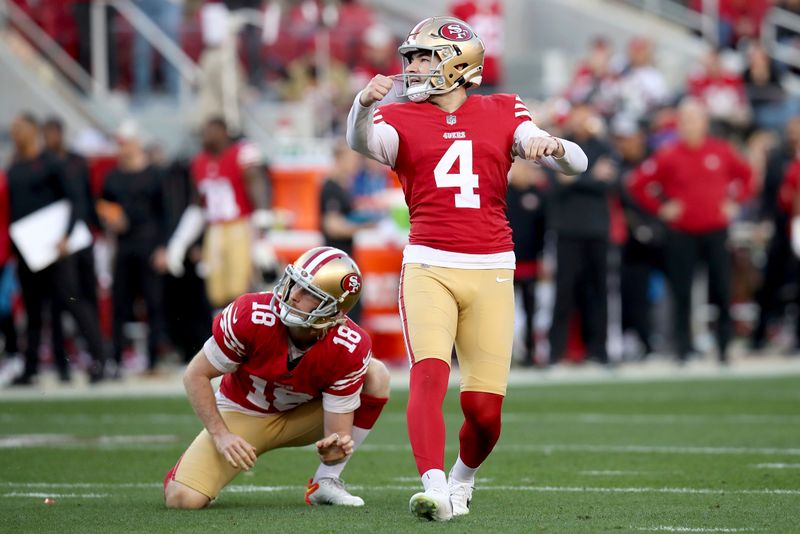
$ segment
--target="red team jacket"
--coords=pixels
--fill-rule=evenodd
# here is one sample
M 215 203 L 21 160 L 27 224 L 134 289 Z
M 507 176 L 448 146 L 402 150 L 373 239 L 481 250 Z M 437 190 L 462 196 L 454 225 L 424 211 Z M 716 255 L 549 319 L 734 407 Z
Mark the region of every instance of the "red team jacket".
M 800 193 L 800 159 L 796 158 L 790 165 L 787 170 L 779 192 L 778 203 L 780 208 L 791 217 L 794 213 L 795 208 L 795 204 Z
M 732 148 L 726 141 L 708 137 L 700 147 L 693 148 L 680 141 L 664 146 L 634 171 L 629 187 L 634 198 L 646 209 L 655 214 L 666 200 L 679 200 L 683 205 L 683 213 L 669 225 L 675 229 L 689 233 L 704 233 L 725 229 L 729 223 L 721 209 L 724 200 L 728 197 L 742 203 L 753 194 L 754 186 L 751 167 Z
M 218 350 L 207 342 L 204 351 L 211 364 L 225 374 L 219 387 L 218 401 L 226 399 L 249 411 L 265 414 L 272 414 L 290 410 L 306 402 L 322 397 L 325 409 L 339 414 L 354 411 L 360 404 L 359 396 L 371 355 L 371 341 L 367 333 L 349 318 L 344 325 L 333 327 L 303 355 L 296 367 L 290 369 L 288 363 L 288 331 L 270 306 L 272 292 L 246 294 L 238 298 L 214 319 L 212 331 Z
M 248 167 L 258 164 L 260 159 L 257 147 L 250 142 L 239 142 L 229 145 L 219 156 L 203 151 L 195 157 L 191 165 L 191 175 L 202 198 L 202 204 L 210 223 L 228 222 L 243 218 L 250 214 L 253 209 L 246 190 L 244 172 Z
M 426 246 L 445 251 L 473 254 L 489 254 L 513 250 L 512 234 L 506 215 L 506 193 L 515 131 L 522 122 L 531 120 L 530 113 L 517 95 L 499 94 L 491 96 L 471 95 L 457 111 L 449 113 L 430 103 L 394 103 L 383 105 L 374 112 L 375 124 L 386 122 L 398 132 L 399 146 L 394 168 L 402 184 L 411 219 L 410 244 Z

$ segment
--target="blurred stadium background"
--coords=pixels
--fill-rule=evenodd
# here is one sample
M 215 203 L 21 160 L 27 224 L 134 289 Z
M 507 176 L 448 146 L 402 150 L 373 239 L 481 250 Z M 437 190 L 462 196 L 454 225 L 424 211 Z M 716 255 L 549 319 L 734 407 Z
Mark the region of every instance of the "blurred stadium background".
M 393 0 L 0 0 L 0 165 L 6 170 L 15 160 L 12 124 L 22 113 L 63 122 L 65 143 L 88 163 L 92 202 L 100 196 L 106 175 L 117 166 L 121 142 L 133 138 L 163 178 L 168 224 L 174 229 L 189 200 L 190 164 L 201 149 L 200 129 L 212 117 L 223 117 L 232 136 L 254 142 L 271 192 L 271 225 L 254 244 L 254 289 L 269 289 L 285 264 L 306 249 L 338 238 L 351 247 L 366 280 L 359 320 L 373 336 L 376 355 L 394 367 L 394 382 L 402 391 L 407 367 L 396 303 L 402 249 L 407 235 L 407 211 L 393 173 L 353 155 L 342 145 L 347 113 L 354 97 L 373 75 L 400 72 L 396 48 L 416 21 L 435 14 L 453 13 L 469 21 L 488 45 L 484 90 L 521 94 L 541 128 L 572 139 L 582 131 L 600 143 L 616 164 L 607 194 L 608 263 L 606 355 L 591 354 L 591 321 L 574 311 L 565 352 L 551 357 L 547 341 L 556 291 L 555 243 L 546 176 L 529 168 L 517 197 L 524 213 L 511 223 L 538 235 L 523 252 L 518 290 L 534 294 L 535 312 L 526 311 L 519 297 L 512 394 L 519 395 L 493 467 L 482 474 L 494 478 L 486 499 L 502 509 L 508 485 L 519 487 L 512 500 L 520 509 L 544 494 L 545 518 L 529 509 L 517 523 L 490 512 L 468 528 L 479 530 L 501 524 L 516 532 L 544 531 L 595 532 L 605 530 L 732 532 L 793 531 L 798 516 L 797 439 L 800 374 L 800 275 L 779 193 L 788 169 L 800 156 L 800 0 L 482 0 L 413 2 Z M 39 375 L 30 388 L 6 387 L 21 373 L 27 318 L 11 258 L 6 259 L 0 293 L 4 351 L 0 366 L 0 449 L 0 506 L 22 531 L 62 524 L 83 531 L 79 507 L 60 515 L 36 513 L 45 495 L 63 494 L 58 502 L 91 503 L 93 521 L 103 521 L 103 505 L 134 503 L 133 530 L 145 530 L 151 508 L 158 505 L 156 480 L 198 428 L 181 396 L 180 372 L 209 331 L 212 308 L 203 296 L 203 263 L 190 252 L 184 282 L 164 274 L 166 328 L 154 355 L 148 360 L 148 314 L 137 298 L 123 327 L 128 343 L 117 368 L 110 362 L 107 382 L 90 387 L 83 375 L 92 362 L 70 316 L 46 315 Z M 735 337 L 727 366 L 716 363 L 713 329 L 720 310 L 708 297 L 709 279 L 702 268 L 692 282 L 692 355 L 677 366 L 664 259 L 651 263 L 627 254 L 641 226 L 624 199 L 630 166 L 625 166 L 625 141 L 641 134 L 647 153 L 676 137 L 676 106 L 687 94 L 701 100 L 710 114 L 712 133 L 733 144 L 754 172 L 755 194 L 741 206 L 729 228 L 730 295 Z M 367 494 L 374 466 L 384 466 L 378 509 L 390 515 L 402 509 L 413 471 L 401 420 L 401 391 L 363 467 L 354 466 L 352 476 Z M 112 277 L 116 241 L 106 225 L 93 226 L 98 325 L 109 344 L 113 328 Z M 289 469 L 240 483 L 283 488 L 255 490 L 258 503 L 278 496 L 283 520 L 291 521 L 303 500 L 295 498 L 305 475 Z M 326 531 L 334 513 L 302 516 L 308 527 Z M 91 453 L 102 458 L 90 474 L 65 465 L 85 461 Z M 332 200 L 325 186 L 333 181 L 346 197 L 347 208 Z M 376 519 L 348 512 L 347 517 L 375 532 Z M 631 296 L 624 287 L 632 272 L 644 279 Z M 167 439 L 145 437 L 164 432 L 164 421 L 180 421 Z M 241 490 L 225 500 L 251 503 L 253 495 Z M 64 342 L 52 341 L 53 324 L 63 322 Z M 514 463 L 531 461 L 532 473 L 514 472 Z M 214 521 L 231 526 L 224 504 Z M 128 461 L 132 468 L 111 477 L 109 470 Z M 132 422 L 126 433 L 109 422 L 118 419 Z M 134 400 L 139 397 L 171 397 L 166 402 Z M 608 453 L 615 457 L 601 466 L 595 460 Z M 119 453 L 114 440 L 130 442 Z M 135 450 L 139 433 L 145 449 Z

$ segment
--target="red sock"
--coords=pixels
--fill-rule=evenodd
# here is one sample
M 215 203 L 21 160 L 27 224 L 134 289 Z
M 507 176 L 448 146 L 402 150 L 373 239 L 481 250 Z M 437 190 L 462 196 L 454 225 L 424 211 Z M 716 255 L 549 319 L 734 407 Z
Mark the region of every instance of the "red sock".
M 431 469 L 444 470 L 445 427 L 442 408 L 447 389 L 450 367 L 446 362 L 435 358 L 428 358 L 412 365 L 410 373 L 410 387 L 407 411 L 407 425 L 410 443 L 420 475 Z
M 460 457 L 464 464 L 472 468 L 478 468 L 488 456 L 499 438 L 501 429 L 501 410 L 504 397 L 497 394 L 477 392 L 462 392 L 460 397 L 462 410 L 465 420 L 459 434 L 460 446 Z
M 354 413 L 353 426 L 364 429 L 371 429 L 374 425 L 388 400 L 388 398 L 377 397 L 361 393 L 360 397 L 361 405 Z

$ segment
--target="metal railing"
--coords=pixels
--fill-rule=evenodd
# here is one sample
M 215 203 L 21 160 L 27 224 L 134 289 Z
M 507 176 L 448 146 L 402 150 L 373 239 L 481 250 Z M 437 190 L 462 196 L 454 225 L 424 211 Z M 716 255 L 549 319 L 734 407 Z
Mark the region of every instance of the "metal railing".
M 796 33 L 800 38 L 800 17 L 796 14 L 780 8 L 772 8 L 768 13 L 763 22 L 761 35 L 762 41 L 771 57 L 776 60 L 792 66 L 796 68 L 800 68 L 800 52 L 796 47 L 780 42 L 777 36 L 778 28 L 784 28 Z
M 74 84 L 85 93 L 91 93 L 93 86 L 92 76 L 84 70 L 70 55 L 43 30 L 20 8 L 9 0 L 0 0 L 0 17 L 3 27 L 6 27 L 9 23 L 45 55 L 49 58 L 52 63 Z
M 94 74 L 94 86 L 95 94 L 104 95 L 109 91 L 109 78 L 107 57 L 109 43 L 106 42 L 107 28 L 106 9 L 110 6 L 129 22 L 135 31 L 142 35 L 148 42 L 170 65 L 176 69 L 180 77 L 180 99 L 185 103 L 190 93 L 189 88 L 197 83 L 201 70 L 176 42 L 177 36 L 169 36 L 150 19 L 145 13 L 129 0 L 95 0 L 91 7 L 91 32 L 92 70 Z
M 698 12 L 675 0 L 621 0 L 625 3 L 680 25 L 692 31 L 699 33 L 710 45 L 717 45 L 719 40 L 719 0 L 702 0 L 702 12 Z

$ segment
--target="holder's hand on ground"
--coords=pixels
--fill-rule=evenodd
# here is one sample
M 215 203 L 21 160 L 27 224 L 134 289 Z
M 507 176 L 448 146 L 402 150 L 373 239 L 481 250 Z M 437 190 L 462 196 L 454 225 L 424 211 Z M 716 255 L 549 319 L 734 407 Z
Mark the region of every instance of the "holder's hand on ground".
M 334 433 L 329 436 L 321 440 L 316 443 L 317 451 L 322 462 L 327 465 L 333 465 L 342 462 L 353 453 L 354 444 L 350 435 L 341 435 Z
M 213 438 L 217 449 L 231 466 L 244 470 L 248 470 L 254 466 L 257 458 L 256 451 L 254 447 L 243 438 L 235 434 L 229 432 Z

